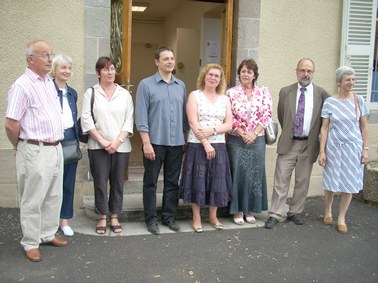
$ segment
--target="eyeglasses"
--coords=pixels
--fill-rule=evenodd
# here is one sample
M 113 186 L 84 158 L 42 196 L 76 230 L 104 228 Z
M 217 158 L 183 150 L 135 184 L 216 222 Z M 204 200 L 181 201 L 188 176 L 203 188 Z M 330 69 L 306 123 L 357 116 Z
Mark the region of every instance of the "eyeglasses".
M 39 57 L 45 59 L 53 59 L 55 56 L 55 54 L 51 53 L 52 54 L 48 53 L 45 52 L 37 55 L 36 54 L 32 54 L 29 56 Z
M 211 73 L 206 74 L 210 77 L 215 77 L 213 78 L 219 79 L 220 77 L 220 75 Z
M 301 69 L 297 69 L 297 71 L 304 74 L 304 73 L 308 73 L 310 75 L 314 74 L 313 73 L 313 71 L 311 70 Z

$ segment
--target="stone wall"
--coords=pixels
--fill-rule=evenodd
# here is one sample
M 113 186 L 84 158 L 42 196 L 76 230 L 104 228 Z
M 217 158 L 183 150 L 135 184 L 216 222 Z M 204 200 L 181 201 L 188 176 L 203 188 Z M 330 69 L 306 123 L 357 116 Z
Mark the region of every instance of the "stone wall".
M 85 89 L 88 88 L 99 82 L 95 71 L 95 65 L 98 58 L 102 56 L 110 56 L 110 36 L 111 32 L 110 28 L 111 14 L 111 0 L 85 0 L 85 23 L 84 27 L 85 53 L 84 55 L 85 59 Z

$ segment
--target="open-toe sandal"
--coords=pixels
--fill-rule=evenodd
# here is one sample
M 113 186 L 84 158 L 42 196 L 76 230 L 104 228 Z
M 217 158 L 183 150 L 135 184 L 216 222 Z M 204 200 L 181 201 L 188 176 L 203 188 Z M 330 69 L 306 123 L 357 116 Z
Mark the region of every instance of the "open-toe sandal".
M 119 224 L 115 225 L 110 225 L 110 227 L 112 231 L 113 232 L 117 234 L 121 233 L 123 230 L 122 231 L 122 226 Z M 110 217 L 110 220 L 114 219 L 118 219 L 118 217 Z
M 249 215 L 247 214 L 245 218 L 246 222 L 250 224 L 255 224 L 256 222 L 256 220 L 254 216 L 253 215 Z
M 96 226 L 96 233 L 100 235 L 104 235 L 106 232 L 106 226 Z M 106 218 L 102 218 L 98 219 L 98 221 L 105 220 L 106 222 Z
M 242 216 L 240 217 L 236 217 L 234 216 L 233 220 L 235 224 L 239 225 L 243 225 L 245 223 L 243 218 L 243 213 L 241 213 Z

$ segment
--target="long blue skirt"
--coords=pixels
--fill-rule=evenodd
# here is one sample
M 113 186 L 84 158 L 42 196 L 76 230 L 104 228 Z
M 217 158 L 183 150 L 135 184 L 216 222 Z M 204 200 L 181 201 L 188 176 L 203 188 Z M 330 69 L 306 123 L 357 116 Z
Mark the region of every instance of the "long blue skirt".
M 216 157 L 211 160 L 207 160 L 206 153 L 202 144 L 192 143 L 188 143 L 180 182 L 179 193 L 180 198 L 186 203 L 194 203 L 200 207 L 203 207 L 207 205 L 215 207 L 224 207 L 228 206 L 231 199 L 232 184 L 230 166 L 225 143 L 217 143 L 211 144 L 214 148 L 216 152 Z
M 227 142 L 227 148 L 229 156 L 233 182 L 232 201 L 230 207 L 230 213 L 235 214 L 241 212 L 245 214 L 249 212 L 260 213 L 268 209 L 265 166 L 265 153 L 266 145 L 264 136 L 259 136 L 253 144 L 245 144 L 242 138 L 229 135 Z

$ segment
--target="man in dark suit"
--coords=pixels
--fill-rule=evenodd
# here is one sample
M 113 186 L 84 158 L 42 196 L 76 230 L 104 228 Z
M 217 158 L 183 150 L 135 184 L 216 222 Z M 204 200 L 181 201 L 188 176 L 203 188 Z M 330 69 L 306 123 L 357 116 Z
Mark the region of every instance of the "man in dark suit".
M 268 219 L 265 223 L 265 228 L 272 229 L 278 222 L 284 218 L 284 212 L 292 173 L 295 168 L 295 184 L 292 198 L 287 215 L 287 220 L 292 221 L 298 225 L 304 224 L 304 219 L 302 214 L 308 192 L 311 173 L 313 164 L 317 159 L 319 151 L 319 134 L 321 126 L 321 111 L 324 100 L 330 95 L 321 87 L 315 86 L 312 82 L 313 76 L 315 69 L 314 63 L 311 59 L 303 58 L 297 63 L 296 73 L 298 82 L 281 89 L 279 95 L 278 110 L 278 117 L 282 130 L 277 147 L 277 156 L 274 180 L 274 184 L 270 210 Z

